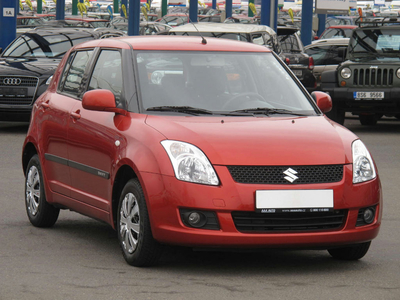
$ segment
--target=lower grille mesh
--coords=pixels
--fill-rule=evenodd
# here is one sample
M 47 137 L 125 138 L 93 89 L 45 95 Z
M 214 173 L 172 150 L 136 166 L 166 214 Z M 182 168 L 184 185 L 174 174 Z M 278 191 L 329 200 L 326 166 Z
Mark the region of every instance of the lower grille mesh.
M 331 230 L 340 228 L 343 224 L 347 215 L 347 210 L 336 210 L 332 212 L 320 213 L 284 213 L 270 214 L 251 212 L 232 212 L 232 217 L 237 230 L 241 232 L 261 233 L 274 232 L 314 231 L 323 230 Z

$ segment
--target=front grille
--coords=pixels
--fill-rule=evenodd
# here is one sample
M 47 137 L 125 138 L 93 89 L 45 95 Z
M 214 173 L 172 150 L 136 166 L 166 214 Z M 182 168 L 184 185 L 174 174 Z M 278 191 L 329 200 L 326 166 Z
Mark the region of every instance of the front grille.
M 343 165 L 320 165 L 316 166 L 229 166 L 227 167 L 231 175 L 235 182 L 247 184 L 303 184 L 326 183 L 338 182 L 342 180 L 343 176 Z M 287 175 L 285 173 L 289 168 L 297 172 L 295 175 L 297 178 L 292 183 L 286 179 Z
M 8 78 L 19 79 L 21 80 L 21 83 L 16 87 L 36 87 L 38 82 L 38 78 L 34 77 L 13 76 L 12 76 L 0 76 L 0 87 L 9 87 L 11 86 L 4 83 L 4 79 Z
M 32 97 L 26 98 L 1 98 L 0 96 L 0 105 L 29 105 L 31 104 L 33 99 Z
M 31 105 L 32 101 L 33 101 L 37 85 L 38 85 L 38 78 L 34 77 L 16 76 L 0 76 L 0 105 L 13 105 L 18 106 Z M 21 83 L 17 84 L 6 84 L 4 79 L 19 79 Z
M 386 87 L 393 86 L 394 74 L 395 73 L 394 69 L 388 68 L 372 68 L 367 67 L 363 68 L 357 68 L 353 70 L 353 86 L 372 87 Z
M 332 230 L 341 228 L 345 221 L 347 214 L 347 210 L 336 210 L 332 212 L 316 213 L 278 213 L 274 214 L 250 212 L 232 212 L 232 217 L 237 230 L 246 233 L 258 233 L 281 232 L 315 231 L 322 230 Z

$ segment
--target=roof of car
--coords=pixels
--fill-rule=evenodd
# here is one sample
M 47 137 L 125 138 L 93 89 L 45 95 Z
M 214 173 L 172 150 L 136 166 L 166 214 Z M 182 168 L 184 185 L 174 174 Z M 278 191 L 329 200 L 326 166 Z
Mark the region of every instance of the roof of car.
M 169 31 L 172 32 L 202 32 L 225 33 L 241 33 L 264 32 L 268 32 L 272 34 L 275 33 L 273 29 L 265 25 L 245 24 L 233 23 L 235 24 L 225 23 L 189 23 L 174 28 Z
M 135 50 L 144 50 L 183 51 L 215 51 L 238 52 L 273 52 L 266 47 L 254 44 L 253 43 L 241 42 L 228 39 L 223 39 L 208 37 L 206 38 L 207 44 L 202 44 L 202 38 L 198 36 L 129 36 L 131 37 L 126 37 L 103 39 L 86 42 L 78 45 L 77 48 L 98 47 L 115 47 L 127 49 L 131 47 Z
M 80 33 L 85 36 L 93 36 L 94 38 L 98 38 L 107 34 L 113 35 L 114 34 L 119 36 L 124 35 L 121 31 L 115 30 L 108 28 L 88 28 L 68 27 L 37 27 L 33 29 L 26 32 L 27 33 L 36 33 L 41 35 L 60 34 L 76 34 Z
M 340 29 L 353 29 L 359 27 L 356 25 L 333 25 L 326 28 L 327 29 L 335 28 Z
M 341 45 L 345 46 L 349 44 L 349 42 L 350 38 L 331 38 L 329 39 L 322 39 L 311 42 L 313 43 L 304 47 L 307 48 L 305 49 L 316 46 L 331 45 Z

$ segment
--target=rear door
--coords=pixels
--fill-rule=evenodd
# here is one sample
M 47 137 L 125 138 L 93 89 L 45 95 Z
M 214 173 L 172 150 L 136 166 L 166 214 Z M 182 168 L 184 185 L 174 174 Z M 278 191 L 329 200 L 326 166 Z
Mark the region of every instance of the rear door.
M 77 100 L 65 94 L 45 93 L 42 99 L 36 103 L 40 106 L 40 110 L 35 121 L 41 129 L 42 135 L 42 144 L 45 160 L 43 165 L 49 186 L 53 192 L 68 196 L 70 195 L 70 177 L 68 165 L 67 125 L 70 117 L 70 112 L 76 103 Z M 66 63 L 62 77 L 60 87 L 62 89 L 73 61 L 74 61 L 76 53 L 71 53 Z

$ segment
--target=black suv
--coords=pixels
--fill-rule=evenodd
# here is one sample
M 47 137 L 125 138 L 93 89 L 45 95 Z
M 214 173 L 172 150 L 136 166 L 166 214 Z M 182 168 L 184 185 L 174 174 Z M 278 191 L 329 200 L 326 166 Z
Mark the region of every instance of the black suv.
M 322 73 L 321 80 L 321 89 L 331 95 L 333 103 L 333 110 L 326 115 L 340 124 L 344 123 L 345 111 L 359 116 L 362 125 L 374 125 L 383 115 L 400 117 L 400 19 L 381 18 L 374 20 L 357 21 L 358 26 L 353 32 L 347 50 L 347 60 L 339 65 L 336 70 Z
M 0 121 L 29 121 L 32 107 L 36 99 L 47 89 L 50 79 L 64 54 L 73 46 L 82 42 L 95 39 L 116 36 L 121 36 L 125 34 L 116 30 L 109 29 L 49 28 L 51 29 L 37 28 L 23 34 L 13 41 L 4 51 L 0 56 Z

